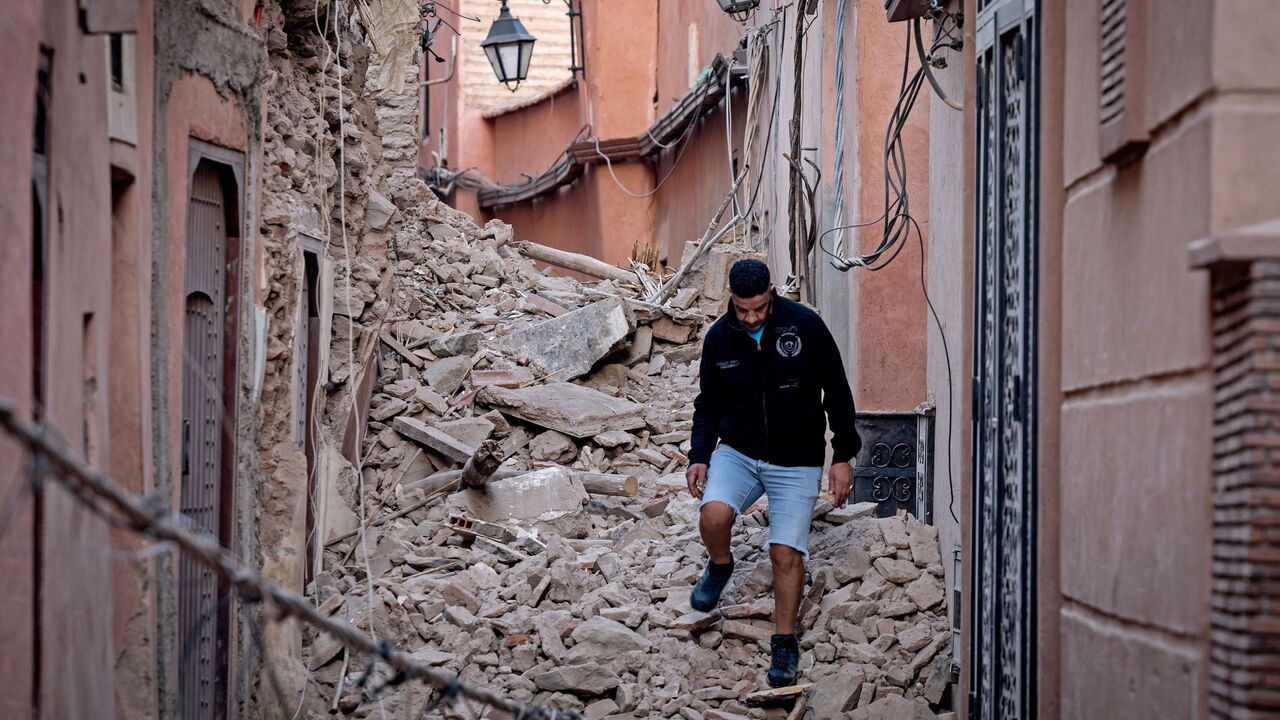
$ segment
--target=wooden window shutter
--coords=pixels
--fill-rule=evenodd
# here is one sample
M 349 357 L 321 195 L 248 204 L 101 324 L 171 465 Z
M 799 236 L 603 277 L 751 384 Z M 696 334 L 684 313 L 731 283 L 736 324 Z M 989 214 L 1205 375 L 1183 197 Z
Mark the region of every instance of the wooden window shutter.
M 1099 56 L 1100 79 L 1099 96 L 1100 146 L 1103 158 L 1109 162 L 1124 162 L 1142 154 L 1149 142 L 1146 113 L 1146 0 L 1101 0 Z

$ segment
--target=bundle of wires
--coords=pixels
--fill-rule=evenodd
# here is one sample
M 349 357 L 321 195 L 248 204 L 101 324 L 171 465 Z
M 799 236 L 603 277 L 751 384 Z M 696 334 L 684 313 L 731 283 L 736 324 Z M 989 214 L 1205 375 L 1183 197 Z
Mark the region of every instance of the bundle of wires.
M 913 74 L 909 74 L 913 32 L 919 34 L 919 19 L 907 27 L 903 69 L 898 98 L 886 129 L 884 149 L 884 210 L 880 216 L 870 221 L 832 227 L 818 237 L 818 246 L 830 259 L 832 266 L 844 272 L 858 266 L 874 271 L 884 268 L 896 258 L 908 241 L 914 220 L 910 210 L 905 149 L 902 134 L 909 116 L 927 79 L 932 82 L 930 63 L 933 55 L 941 48 L 957 46 L 959 41 L 952 35 L 960 22 L 953 14 L 942 14 L 936 24 L 933 42 L 928 54 L 921 57 L 920 65 Z M 828 250 L 824 242 L 828 235 L 846 230 L 871 226 L 883 222 L 881 238 L 876 248 L 865 256 L 845 257 L 842 236 L 837 236 L 834 250 Z M 948 21 L 954 26 L 947 30 Z

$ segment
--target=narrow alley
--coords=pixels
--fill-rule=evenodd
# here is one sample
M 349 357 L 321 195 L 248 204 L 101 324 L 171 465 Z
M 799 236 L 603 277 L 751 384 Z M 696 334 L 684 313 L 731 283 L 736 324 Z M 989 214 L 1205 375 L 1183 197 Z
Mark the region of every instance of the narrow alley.
M 39 0 L 1 9 L 0 215 L 9 231 L 0 260 L 0 567 L 8 586 L 0 627 L 0 715 L 36 719 L 943 720 L 1280 719 L 1280 417 L 1280 195 L 1280 79 L 1273 4 L 1259 0 Z

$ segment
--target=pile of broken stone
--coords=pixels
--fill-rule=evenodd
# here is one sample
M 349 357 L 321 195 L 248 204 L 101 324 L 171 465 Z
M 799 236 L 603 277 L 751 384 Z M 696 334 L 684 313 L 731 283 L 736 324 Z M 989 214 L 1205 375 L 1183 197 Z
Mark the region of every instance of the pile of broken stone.
M 319 606 L 412 652 L 417 659 L 519 700 L 582 711 L 588 718 L 707 718 L 787 717 L 791 708 L 748 707 L 748 695 L 765 687 L 772 609 L 766 500 L 742 516 L 735 533 L 736 574 L 717 612 L 692 611 L 687 596 L 706 559 L 697 530 L 697 504 L 684 482 L 702 332 L 724 307 L 727 267 L 746 250 L 715 246 L 673 299 L 660 306 L 645 301 L 643 283 L 578 280 L 551 269 L 541 271 L 519 251 L 508 226 L 494 220 L 482 229 L 455 214 L 421 219 L 421 244 L 399 250 L 394 304 L 381 332 L 382 358 L 364 445 L 366 531 L 329 534 L 324 566 L 309 589 Z M 804 696 L 809 718 L 932 718 L 947 686 L 950 637 L 936 529 L 905 515 L 876 519 L 872 504 L 835 509 L 824 499 L 814 511 L 809 583 L 801 610 L 802 678 L 814 684 Z M 417 717 L 425 696 L 406 686 L 375 704 L 362 701 L 339 646 L 320 636 L 307 649 L 308 668 L 330 694 L 346 678 L 337 707 L 353 716 Z M 481 489 L 457 489 L 458 469 L 486 440 L 496 440 L 504 462 Z

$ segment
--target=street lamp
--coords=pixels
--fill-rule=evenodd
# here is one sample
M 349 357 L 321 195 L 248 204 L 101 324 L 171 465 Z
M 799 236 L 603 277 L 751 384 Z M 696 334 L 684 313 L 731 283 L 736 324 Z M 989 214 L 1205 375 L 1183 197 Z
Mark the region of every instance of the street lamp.
M 717 0 L 720 9 L 738 21 L 744 21 L 759 4 L 759 0 Z
M 521 22 L 511 14 L 506 0 L 502 0 L 502 7 L 498 19 L 491 25 L 487 37 L 481 44 L 500 82 L 504 83 L 512 92 L 516 91 L 520 83 L 527 77 L 532 51 L 536 38 L 528 32 Z

